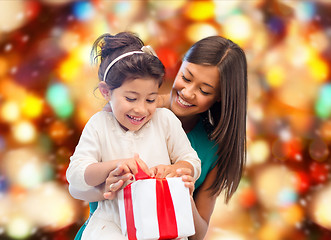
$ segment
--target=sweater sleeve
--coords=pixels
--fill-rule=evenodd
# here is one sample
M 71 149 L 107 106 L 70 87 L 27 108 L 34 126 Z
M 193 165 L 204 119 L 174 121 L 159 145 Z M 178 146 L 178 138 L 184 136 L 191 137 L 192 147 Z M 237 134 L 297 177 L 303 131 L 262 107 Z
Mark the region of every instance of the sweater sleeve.
M 74 154 L 70 158 L 70 163 L 66 173 L 67 180 L 72 187 L 80 191 L 87 191 L 94 187 L 87 184 L 84 177 L 85 171 L 88 166 L 93 163 L 100 162 L 101 160 L 100 138 L 96 126 L 98 126 L 98 119 L 95 114 L 87 123 L 83 130 L 78 144 L 75 149 Z
M 194 170 L 194 179 L 198 179 L 201 173 L 201 162 L 196 152 L 192 147 L 179 119 L 168 109 L 163 109 L 164 115 L 162 119 L 167 122 L 162 124 L 165 128 L 167 139 L 167 143 L 169 155 L 171 160 L 172 164 L 178 161 L 187 161 L 193 166 Z

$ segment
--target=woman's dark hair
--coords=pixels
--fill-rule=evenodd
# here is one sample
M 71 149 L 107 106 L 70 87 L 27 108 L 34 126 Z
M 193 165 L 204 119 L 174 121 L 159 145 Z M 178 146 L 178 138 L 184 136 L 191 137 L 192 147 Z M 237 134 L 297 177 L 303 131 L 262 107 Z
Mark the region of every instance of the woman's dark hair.
M 106 74 L 106 78 L 105 80 L 111 91 L 121 86 L 124 81 L 140 78 L 152 78 L 158 81 L 159 86 L 161 86 L 165 72 L 164 66 L 156 56 L 148 53 L 142 54 L 133 54 L 125 57 L 117 61 Z M 108 34 L 104 34 L 97 38 L 93 45 L 91 53 L 91 58 L 94 62 L 100 57 L 101 61 L 98 72 L 99 81 L 103 80 L 105 71 L 109 64 L 116 58 L 125 53 L 133 51 L 140 51 L 144 44 L 142 40 L 134 34 L 129 32 L 122 32 L 115 35 Z
M 220 36 L 212 36 L 203 39 L 195 43 L 186 54 L 183 60 L 194 64 L 213 66 L 217 66 L 220 74 L 220 90 L 221 100 L 213 104 L 209 110 L 214 122 L 213 126 L 206 120 L 205 128 L 209 134 L 210 138 L 218 144 L 218 151 L 217 149 L 218 158 L 216 163 L 217 173 L 216 181 L 211 186 L 212 194 L 218 194 L 225 189 L 225 200 L 227 203 L 238 187 L 246 160 L 246 124 L 247 102 L 247 64 L 244 51 L 236 44 L 231 41 Z M 201 114 L 203 118 L 208 118 L 208 111 Z

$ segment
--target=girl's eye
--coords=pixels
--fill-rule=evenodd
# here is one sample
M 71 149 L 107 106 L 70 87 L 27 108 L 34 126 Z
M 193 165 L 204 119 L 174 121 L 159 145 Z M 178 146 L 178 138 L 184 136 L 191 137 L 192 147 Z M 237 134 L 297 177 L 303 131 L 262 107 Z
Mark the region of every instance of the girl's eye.
M 149 103 L 154 103 L 155 101 L 155 99 L 147 99 L 146 101 Z
M 136 100 L 136 98 L 133 98 L 125 97 L 127 101 L 132 102 Z
M 202 93 L 204 95 L 210 95 L 211 93 L 203 91 L 200 87 L 201 94 Z
M 188 79 L 183 75 L 182 74 L 182 79 L 186 82 L 190 82 L 192 81 Z

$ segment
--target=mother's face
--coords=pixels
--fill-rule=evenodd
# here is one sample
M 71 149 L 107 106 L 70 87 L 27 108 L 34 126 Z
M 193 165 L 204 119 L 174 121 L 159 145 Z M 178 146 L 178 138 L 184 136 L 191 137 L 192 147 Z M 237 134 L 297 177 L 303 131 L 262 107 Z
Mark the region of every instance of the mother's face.
M 193 117 L 209 109 L 215 102 L 220 100 L 220 77 L 218 69 L 216 66 L 208 66 L 195 64 L 184 61 L 175 79 L 172 89 L 170 99 L 170 109 L 179 117 Z

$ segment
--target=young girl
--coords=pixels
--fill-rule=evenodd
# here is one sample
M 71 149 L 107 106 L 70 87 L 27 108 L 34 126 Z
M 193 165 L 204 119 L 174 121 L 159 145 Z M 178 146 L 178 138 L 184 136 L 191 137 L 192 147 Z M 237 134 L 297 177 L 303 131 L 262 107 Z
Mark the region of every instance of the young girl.
M 101 63 L 99 69 L 99 88 L 103 96 L 111 104 L 112 112 L 101 111 L 92 116 L 86 125 L 71 160 L 67 173 L 68 182 L 74 187 L 83 191 L 94 186 L 99 186 L 105 182 L 109 174 L 119 166 L 125 171 L 135 175 L 138 163 L 147 174 L 152 175 L 149 168 L 162 164 L 163 166 L 177 163 L 176 167 L 187 168 L 191 170 L 192 176 L 185 176 L 186 186 L 193 190 L 193 181 L 200 176 L 200 161 L 196 153 L 191 146 L 180 122 L 170 110 L 164 109 L 156 109 L 156 100 L 158 96 L 158 90 L 162 82 L 164 74 L 164 67 L 157 57 L 146 51 L 141 40 L 133 34 L 124 32 L 114 36 L 107 34 L 103 35 L 97 39 L 93 46 L 94 53 L 100 47 Z M 118 240 L 127 239 L 121 233 L 117 199 L 112 200 L 102 200 L 98 202 L 98 208 L 90 219 L 81 239 L 114 239 Z M 171 167 L 171 171 L 175 172 L 176 169 Z
M 170 93 L 160 102 L 165 104 L 180 120 L 193 148 L 196 150 L 201 161 L 201 174 L 195 185 L 193 210 L 196 232 L 194 236 L 189 237 L 190 240 L 200 240 L 205 237 L 216 200 L 220 193 L 223 192 L 227 203 L 238 187 L 246 159 L 246 122 L 247 100 L 247 65 L 245 53 L 239 46 L 231 41 L 220 36 L 210 36 L 196 42 L 185 54 L 181 67 L 175 79 Z M 112 171 L 106 181 L 106 186 L 113 185 L 112 191 L 106 188 L 108 198 L 110 199 L 116 196 L 116 191 L 122 187 L 124 181 L 128 179 L 128 175 L 121 171 L 121 165 L 116 170 Z M 98 204 L 93 201 L 103 196 L 97 188 L 91 188 L 81 192 L 69 185 L 71 196 L 90 202 L 91 215 Z M 75 240 L 79 240 L 81 235 L 77 234 Z M 84 232 L 84 225 L 79 232 Z

